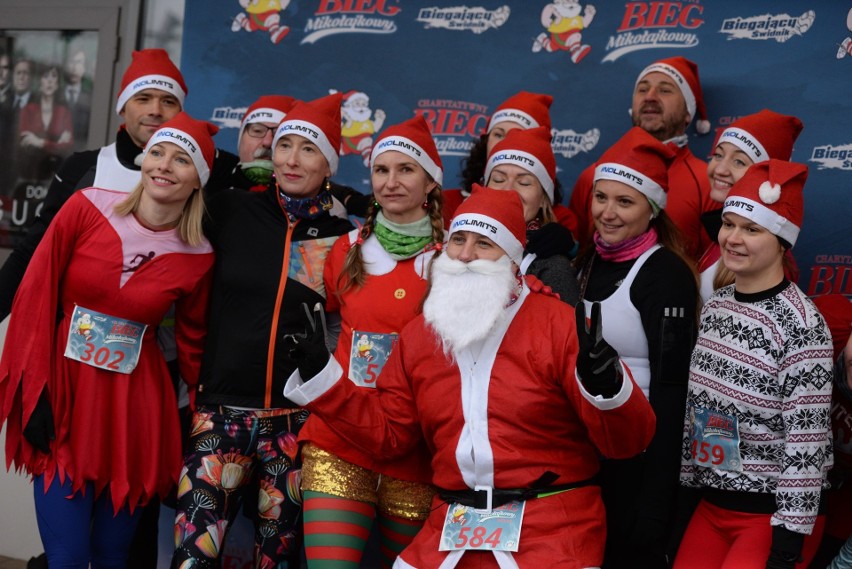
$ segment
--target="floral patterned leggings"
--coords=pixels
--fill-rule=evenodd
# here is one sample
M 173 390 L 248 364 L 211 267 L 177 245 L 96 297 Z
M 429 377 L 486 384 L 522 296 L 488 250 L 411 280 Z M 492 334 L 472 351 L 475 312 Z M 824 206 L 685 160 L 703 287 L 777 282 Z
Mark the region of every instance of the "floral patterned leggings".
M 258 487 L 257 510 L 255 521 L 255 567 L 262 569 L 281 569 L 298 568 L 302 537 L 300 481 L 301 460 L 298 454 L 297 436 L 308 415 L 307 411 L 297 409 L 245 410 L 226 407 L 201 406 L 194 415 L 178 489 L 178 501 L 175 524 L 175 550 L 171 568 L 190 567 L 201 569 L 218 567 L 225 536 L 241 507 L 245 486 Z

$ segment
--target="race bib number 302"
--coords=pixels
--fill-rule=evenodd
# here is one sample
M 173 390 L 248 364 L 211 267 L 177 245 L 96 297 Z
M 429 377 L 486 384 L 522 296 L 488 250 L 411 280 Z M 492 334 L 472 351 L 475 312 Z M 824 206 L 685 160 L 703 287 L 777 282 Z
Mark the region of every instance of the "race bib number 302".
M 121 373 L 129 373 L 134 370 L 138 362 L 142 341 L 147 325 L 105 314 L 76 305 L 72 317 L 64 355 L 69 358 L 100 369 Z

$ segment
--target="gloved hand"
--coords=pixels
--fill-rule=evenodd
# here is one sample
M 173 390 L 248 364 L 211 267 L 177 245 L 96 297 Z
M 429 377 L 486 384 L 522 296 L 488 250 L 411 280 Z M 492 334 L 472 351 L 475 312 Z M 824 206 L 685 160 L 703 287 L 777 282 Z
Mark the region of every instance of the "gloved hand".
M 559 294 L 554 292 L 550 286 L 544 284 L 537 276 L 530 274 L 525 274 L 523 277 L 527 286 L 531 291 L 560 299 Z
M 576 365 L 577 372 L 584 387 L 590 394 L 610 398 L 619 392 L 622 386 L 623 380 L 618 354 L 613 347 L 603 339 L 600 309 L 600 302 L 593 303 L 590 324 L 586 322 L 584 301 L 580 301 L 575 309 L 577 333 L 579 342 L 579 352 Z
M 318 301 L 311 312 L 306 303 L 302 303 L 301 306 L 306 316 L 306 333 L 284 335 L 284 341 L 288 345 L 290 358 L 295 361 L 300 374 L 303 381 L 307 381 L 316 376 L 328 363 L 330 355 L 325 343 L 326 333 L 325 313 L 322 305 Z
M 797 562 L 801 557 L 801 552 L 804 540 L 804 535 L 787 529 L 782 526 L 773 526 L 772 531 L 772 542 L 770 552 L 766 564 L 766 569 L 794 569 Z
M 535 253 L 538 259 L 547 258 L 557 254 L 561 254 L 566 256 L 571 257 L 574 251 L 575 246 L 575 242 L 571 232 L 561 224 L 554 222 L 542 225 L 538 230 L 528 232 L 528 239 L 526 249 L 527 253 Z
M 46 391 L 43 391 L 37 402 L 32 414 L 29 420 L 23 430 L 23 436 L 32 446 L 46 454 L 50 454 L 50 441 L 55 440 L 55 429 L 53 415 Z

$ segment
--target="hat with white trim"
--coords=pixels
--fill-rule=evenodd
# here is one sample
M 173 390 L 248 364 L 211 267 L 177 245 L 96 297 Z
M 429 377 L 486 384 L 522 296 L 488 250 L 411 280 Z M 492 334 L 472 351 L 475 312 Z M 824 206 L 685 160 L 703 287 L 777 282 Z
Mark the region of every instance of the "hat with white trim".
M 498 106 L 489 121 L 486 132 L 490 132 L 496 124 L 503 122 L 513 122 L 525 129 L 534 128 L 540 126 L 545 126 L 549 129 L 551 128 L 550 109 L 553 99 L 550 95 L 522 91 L 510 97 Z
M 668 184 L 668 169 L 675 156 L 675 151 L 668 145 L 664 144 L 640 127 L 633 127 L 602 155 L 595 169 L 594 180 L 613 180 L 626 184 L 643 194 L 650 201 L 655 212 L 666 207 Z
M 123 75 L 116 105 L 116 113 L 120 115 L 127 101 L 137 93 L 146 89 L 156 89 L 170 93 L 177 98 L 182 108 L 188 89 L 181 73 L 170 59 L 166 51 L 162 49 L 145 49 L 132 52 L 132 61 Z
M 540 183 L 552 205 L 554 201 L 554 191 L 556 171 L 556 165 L 555 158 L 551 144 L 551 131 L 545 125 L 527 130 L 517 129 L 509 131 L 504 139 L 497 143 L 492 150 L 487 161 L 484 178 L 487 183 L 494 168 L 502 164 L 513 164 L 521 167 L 533 174 Z
M 447 240 L 457 231 L 470 231 L 487 237 L 497 244 L 513 262 L 520 266 L 526 242 L 526 224 L 523 212 L 523 206 L 519 195 L 515 192 L 498 190 L 473 184 L 471 195 L 457 209 L 449 229 Z
M 374 166 L 376 158 L 383 153 L 389 151 L 395 151 L 403 153 L 413 159 L 440 185 L 443 181 L 443 168 L 441 159 L 427 122 L 420 114 L 401 123 L 391 126 L 384 130 L 373 145 L 370 160 L 370 168 Z
M 734 184 L 724 202 L 723 213 L 734 213 L 750 220 L 793 246 L 797 239 L 802 225 L 804 209 L 803 202 L 803 188 L 808 175 L 808 166 L 798 163 L 772 159 L 751 166 L 740 180 Z
M 257 123 L 273 123 L 277 125 L 284 119 L 286 115 L 298 101 L 292 97 L 281 95 L 263 95 L 248 107 L 242 119 L 240 129 L 240 136 L 248 124 Z
M 332 176 L 337 172 L 339 161 L 339 152 L 341 141 L 341 102 L 343 97 L 342 93 L 334 93 L 312 101 L 296 103 L 279 125 L 273 140 L 273 150 L 277 145 L 278 140 L 284 135 L 296 135 L 305 138 L 316 145 L 328 162 Z
M 143 158 L 153 146 L 159 143 L 171 143 L 177 145 L 189 155 L 197 171 L 202 187 L 206 184 L 209 178 L 215 155 L 215 147 L 212 137 L 220 129 L 215 125 L 205 121 L 193 119 L 188 113 L 182 111 L 174 117 L 160 126 L 150 138 L 143 153 Z
M 676 83 L 684 98 L 691 121 L 696 119 L 696 131 L 702 134 L 709 133 L 711 125 L 708 120 L 698 73 L 698 68 L 695 63 L 681 56 L 671 57 L 672 58 L 663 59 L 651 64 L 641 71 L 636 81 L 636 86 L 648 74 L 654 72 L 660 72 L 670 77 Z
M 792 154 L 793 146 L 803 127 L 802 123 L 797 117 L 780 114 L 764 108 L 759 112 L 741 117 L 721 132 L 713 148 L 724 142 L 732 144 L 747 154 L 755 164 L 772 158 L 782 160 L 789 160 Z

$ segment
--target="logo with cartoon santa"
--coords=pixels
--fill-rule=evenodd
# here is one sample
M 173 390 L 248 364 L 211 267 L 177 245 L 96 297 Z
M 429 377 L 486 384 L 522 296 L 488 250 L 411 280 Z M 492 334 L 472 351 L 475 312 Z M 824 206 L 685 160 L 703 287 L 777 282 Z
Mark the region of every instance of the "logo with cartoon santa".
M 548 31 L 542 33 L 537 37 L 532 46 L 532 52 L 537 53 L 543 49 L 549 52 L 562 51 L 568 51 L 574 64 L 579 63 L 591 50 L 590 46 L 582 43 L 582 31 L 590 25 L 596 12 L 595 6 L 589 4 L 584 7 L 576 0 L 555 0 L 543 8 L 541 15 L 541 24 Z
M 369 166 L 369 159 L 373 145 L 373 135 L 381 129 L 386 117 L 385 111 L 381 109 L 371 110 L 370 101 L 366 93 L 358 91 L 350 91 L 345 94 L 341 108 L 342 129 L 341 134 L 341 155 L 357 154 L 361 156 L 365 166 Z
M 284 11 L 290 4 L 290 0 L 238 0 L 240 5 L 245 11 L 237 14 L 232 22 L 231 29 L 235 33 L 244 30 L 249 32 L 264 31 L 268 32 L 271 42 L 277 45 L 289 32 L 291 27 L 280 24 L 280 12 Z
M 838 60 L 841 59 L 848 55 L 852 56 L 852 37 L 847 37 L 839 44 L 836 56 Z M 852 7 L 847 14 L 846 24 L 849 31 L 852 32 Z

